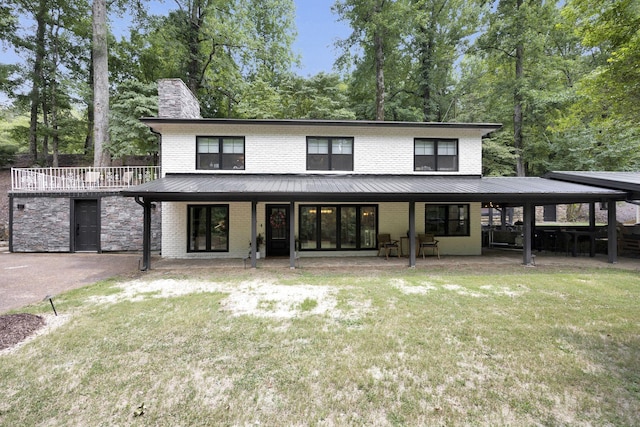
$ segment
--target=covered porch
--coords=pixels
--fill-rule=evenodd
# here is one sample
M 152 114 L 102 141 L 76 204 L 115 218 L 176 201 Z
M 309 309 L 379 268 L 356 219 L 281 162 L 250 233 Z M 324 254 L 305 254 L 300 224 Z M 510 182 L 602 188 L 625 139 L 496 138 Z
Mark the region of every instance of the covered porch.
M 524 212 L 522 262 L 525 266 L 535 263 L 532 240 L 534 221 L 534 209 L 536 205 L 571 203 L 608 203 L 608 263 L 617 262 L 615 202 L 627 199 L 627 192 L 580 184 L 528 177 L 518 178 L 492 178 L 445 176 L 432 177 L 410 176 L 331 175 L 234 175 L 176 174 L 124 190 L 121 195 L 134 198 L 143 208 L 144 227 L 143 260 L 142 269 L 151 269 L 150 230 L 151 205 L 161 202 L 198 202 L 202 203 L 241 202 L 250 203 L 251 247 L 249 258 L 251 267 L 257 267 L 256 246 L 258 235 L 258 222 L 257 207 L 259 203 L 287 203 L 290 218 L 295 218 L 295 205 L 301 202 L 378 203 L 392 202 L 407 204 L 407 218 L 398 218 L 408 229 L 409 256 L 399 261 L 406 266 L 415 267 L 417 262 L 416 252 L 416 203 L 475 203 L 523 206 Z M 295 269 L 298 257 L 295 240 L 296 223 L 293 219 L 289 224 L 289 267 Z

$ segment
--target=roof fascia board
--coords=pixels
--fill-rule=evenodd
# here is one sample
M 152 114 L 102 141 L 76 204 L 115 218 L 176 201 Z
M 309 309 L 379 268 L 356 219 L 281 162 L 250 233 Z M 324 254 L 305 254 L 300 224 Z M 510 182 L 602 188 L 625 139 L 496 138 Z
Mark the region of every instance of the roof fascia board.
M 483 131 L 483 136 L 502 128 L 502 124 L 496 123 L 465 123 L 443 122 L 411 122 L 377 121 L 337 120 L 315 120 L 293 119 L 282 119 L 278 120 L 258 119 L 254 120 L 248 119 L 225 119 L 215 118 L 193 119 L 179 119 L 167 118 L 148 117 L 139 119 L 140 121 L 151 128 L 155 129 L 164 124 L 219 125 L 270 126 L 294 126 L 317 127 L 366 127 L 389 128 L 411 128 L 434 129 L 450 129 L 479 130 Z

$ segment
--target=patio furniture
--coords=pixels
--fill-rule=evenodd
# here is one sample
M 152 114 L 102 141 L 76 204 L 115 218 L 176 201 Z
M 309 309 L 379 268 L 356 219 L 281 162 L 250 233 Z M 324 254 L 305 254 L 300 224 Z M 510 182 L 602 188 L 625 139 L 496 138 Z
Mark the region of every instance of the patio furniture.
M 378 234 L 377 239 L 378 237 L 378 257 L 383 250 L 387 260 L 389 257 L 389 255 L 392 250 L 395 250 L 398 257 L 400 257 L 400 250 L 399 245 L 397 240 L 393 240 L 390 238 L 390 234 Z
M 435 238 L 433 234 L 421 234 L 418 236 L 419 242 L 419 253 L 422 252 L 423 259 L 425 259 L 425 252 L 427 248 L 431 248 L 433 254 L 438 256 L 438 259 L 440 259 L 439 253 L 438 242 Z
M 100 176 L 100 172 L 89 171 L 85 173 L 85 185 L 88 187 L 95 187 L 99 186 Z

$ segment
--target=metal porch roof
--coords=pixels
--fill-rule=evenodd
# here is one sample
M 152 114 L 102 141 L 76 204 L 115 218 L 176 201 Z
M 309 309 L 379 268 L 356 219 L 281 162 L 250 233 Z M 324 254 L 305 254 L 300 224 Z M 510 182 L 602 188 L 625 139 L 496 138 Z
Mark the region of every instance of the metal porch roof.
M 317 175 L 221 174 L 169 174 L 163 178 L 124 190 L 121 194 L 128 197 L 139 197 L 152 201 L 319 201 L 346 202 L 423 201 L 446 202 L 490 202 L 508 204 L 531 202 L 538 204 L 569 203 L 611 200 L 623 200 L 627 197 L 625 192 L 578 184 L 533 177 L 495 177 L 387 175 Z
M 596 171 L 592 172 L 578 171 L 554 171 L 546 174 L 545 178 L 589 185 L 612 189 L 620 191 L 625 191 L 629 193 L 628 200 L 640 200 L 640 172 L 618 172 Z

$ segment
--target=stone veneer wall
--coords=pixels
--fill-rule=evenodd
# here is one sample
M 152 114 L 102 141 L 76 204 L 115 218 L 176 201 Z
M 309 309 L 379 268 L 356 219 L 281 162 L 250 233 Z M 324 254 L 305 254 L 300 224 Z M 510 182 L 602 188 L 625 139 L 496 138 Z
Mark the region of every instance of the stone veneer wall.
M 201 118 L 199 102 L 181 79 L 162 79 L 158 81 L 158 93 L 159 97 L 158 101 L 159 105 L 158 118 L 175 118 L 190 119 Z
M 70 199 L 55 197 L 14 197 L 13 205 L 12 242 L 14 252 L 69 252 L 70 244 Z M 18 210 L 17 205 L 24 205 L 24 209 Z
M 13 199 L 12 246 L 13 252 L 71 252 L 70 234 L 71 218 L 71 205 L 75 197 L 65 196 L 36 196 L 24 197 L 15 195 Z M 100 251 L 142 251 L 143 229 L 143 208 L 132 198 L 125 198 L 118 195 L 92 194 L 83 194 L 82 198 L 99 198 L 101 228 L 100 233 Z M 151 249 L 156 251 L 161 249 L 161 207 L 159 203 L 152 211 Z M 25 207 L 21 210 L 17 209 L 19 204 Z
M 117 196 L 111 196 L 101 198 L 101 251 L 142 251 L 143 245 L 143 208 L 136 203 L 134 199 Z M 151 226 L 151 250 L 160 250 L 161 243 L 161 204 L 158 203 L 152 211 Z

